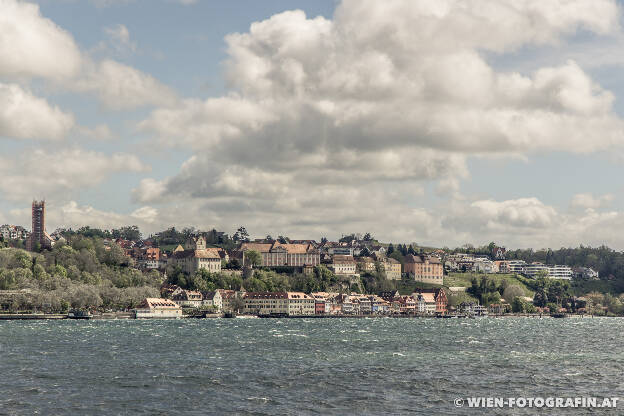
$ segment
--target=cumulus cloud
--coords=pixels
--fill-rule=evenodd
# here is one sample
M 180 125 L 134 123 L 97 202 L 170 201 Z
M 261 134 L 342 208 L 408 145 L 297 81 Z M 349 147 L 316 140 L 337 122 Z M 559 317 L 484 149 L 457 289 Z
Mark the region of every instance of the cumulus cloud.
M 22 139 L 45 139 L 58 140 L 63 138 L 74 125 L 74 118 L 72 114 L 64 112 L 56 106 L 50 105 L 45 99 L 36 97 L 29 91 L 22 88 L 16 84 L 4 84 L 0 82 L 0 136 Z
M 85 225 L 107 229 L 124 226 L 131 224 L 143 226 L 152 222 L 155 215 L 157 215 L 157 210 L 147 206 L 140 208 L 128 215 L 121 214 L 116 212 L 99 210 L 87 205 L 80 205 L 74 201 L 70 201 L 61 207 L 60 212 L 51 215 L 50 221 L 64 227 L 77 228 Z
M 133 67 L 108 59 L 95 61 L 79 49 L 71 35 L 50 20 L 42 16 L 38 5 L 14 0 L 0 0 L 0 77 L 21 82 L 34 78 L 40 78 L 50 81 L 56 90 L 65 90 L 94 93 L 108 109 L 123 110 L 147 106 L 162 106 L 170 104 L 175 98 L 175 93 L 152 76 Z M 131 40 L 129 31 L 125 25 L 119 24 L 113 27 L 105 28 L 105 32 L 118 52 L 122 50 L 136 51 L 136 44 Z
M 491 200 L 476 201 L 471 204 L 472 211 L 468 218 L 473 219 L 482 220 L 487 228 L 508 227 L 517 227 L 523 229 L 531 228 L 538 229 L 542 229 L 553 224 L 556 214 L 556 210 L 552 207 L 545 205 L 536 198 L 523 198 L 519 199 L 500 202 Z
M 0 156 L 0 190 L 5 198 L 22 202 L 51 193 L 57 225 L 111 227 L 135 222 L 151 232 L 168 225 L 213 226 L 231 231 L 241 223 L 260 236 L 266 232 L 316 238 L 364 230 L 386 240 L 452 245 L 482 239 L 523 246 L 566 244 L 594 237 L 593 229 L 603 231 L 606 242 L 624 246 L 615 230 L 624 223 L 619 212 L 596 212 L 610 201 L 608 196 L 576 195 L 569 213 L 531 197 L 508 200 L 449 198 L 437 205 L 427 196 L 429 182 L 435 182 L 437 194 L 458 196 L 460 179 L 469 177 L 466 161 L 475 155 L 491 157 L 529 157 L 535 151 L 593 152 L 622 146 L 624 127 L 613 109 L 615 96 L 592 79 L 576 61 L 562 61 L 527 72 L 503 71 L 492 66 L 487 56 L 501 56 L 538 45 L 557 45 L 580 30 L 608 36 L 618 31 L 619 9 L 613 0 L 553 2 L 459 0 L 455 1 L 345 0 L 338 7 L 332 19 L 307 17 L 302 11 L 288 11 L 251 25 L 248 31 L 226 36 L 228 58 L 223 68 L 231 89 L 223 97 L 177 99 L 176 93 L 145 72 L 108 58 L 100 60 L 81 52 L 70 35 L 42 16 L 36 5 L 0 0 L 0 53 L 0 93 L 0 134 L 20 138 L 63 138 L 71 129 L 84 137 L 107 138 L 112 134 L 108 126 L 76 127 L 72 117 L 18 84 L 30 78 L 44 78 L 58 87 L 94 95 L 111 111 L 159 105 L 138 127 L 159 139 L 161 145 L 177 146 L 194 153 L 172 177 L 143 179 L 133 194 L 138 208 L 129 213 L 102 211 L 73 202 L 75 191 L 102 184 L 114 172 L 148 172 L 148 167 L 129 153 L 111 155 L 74 149 Z M 118 47 L 133 51 L 136 47 L 125 25 L 106 27 L 105 32 Z M 108 6 L 118 0 L 92 0 Z
M 577 246 L 581 244 L 597 246 L 604 245 L 621 249 L 624 245 L 624 239 L 619 231 L 624 224 L 624 213 L 617 211 L 598 212 L 592 208 L 579 211 L 564 212 L 546 204 L 536 198 L 520 198 L 506 201 L 481 200 L 470 203 L 455 203 L 441 214 L 442 218 L 441 226 L 449 244 L 459 244 L 467 242 L 478 244 L 486 244 L 491 241 L 511 247 L 532 248 L 555 248 Z
M 42 16 L 38 5 L 14 0 L 0 0 L 0 57 L 0 76 L 19 79 L 23 78 L 38 77 L 53 79 L 66 79 L 77 74 L 81 65 L 81 54 L 71 35 L 50 20 Z
M 150 169 L 134 155 L 119 153 L 110 155 L 79 149 L 67 149 L 54 152 L 48 152 L 41 149 L 36 149 L 19 155 L 0 156 L 0 175 L 3 179 L 0 184 L 0 190 L 4 198 L 16 201 L 27 201 L 34 197 L 69 195 L 74 192 L 100 184 L 113 174 L 121 172 L 146 172 Z
M 222 147 L 225 152 L 253 143 L 255 148 L 282 148 L 272 158 L 288 153 L 288 158 L 302 157 L 311 151 L 373 150 L 418 147 L 453 152 L 522 152 L 565 148 L 570 151 L 591 151 L 622 142 L 623 125 L 612 109 L 613 95 L 596 84 L 572 61 L 550 68 L 543 68 L 530 75 L 495 72 L 480 54 L 483 49 L 500 52 L 516 49 L 524 44 L 553 42 L 581 27 L 601 33 L 609 32 L 617 26 L 617 8 L 613 2 L 603 1 L 589 7 L 583 2 L 544 5 L 540 2 L 497 2 L 484 7 L 476 2 L 415 2 L 407 1 L 375 2 L 345 1 L 339 7 L 333 21 L 320 17 L 308 19 L 302 11 L 289 11 L 252 24 L 249 32 L 226 36 L 229 56 L 226 74 L 237 94 L 203 101 L 189 99 L 175 109 L 156 111 L 139 126 L 168 138 L 174 135 L 195 149 Z
M 201 208 L 204 217 L 220 223 L 237 216 L 289 230 L 316 232 L 340 226 L 373 227 L 388 237 L 419 235 L 426 239 L 437 234 L 437 241 L 455 241 L 474 229 L 453 218 L 473 217 L 480 230 L 495 234 L 510 229 L 532 235 L 559 222 L 557 210 L 534 198 L 501 201 L 451 202 L 460 206 L 456 212 L 447 207 L 439 213 L 420 208 L 426 181 L 436 181 L 438 194 L 458 195 L 460 179 L 470 176 L 465 161 L 472 156 L 517 157 L 545 151 L 592 152 L 624 145 L 624 125 L 613 109 L 614 95 L 600 86 L 575 61 L 565 61 L 527 73 L 496 70 L 488 61 L 485 53 L 502 55 L 537 45 L 556 45 L 582 29 L 602 36 L 619 31 L 617 4 L 611 0 L 555 2 L 527 1 L 426 1 L 392 0 L 387 2 L 346 0 L 339 5 L 332 19 L 307 17 L 303 11 L 287 11 L 251 25 L 248 32 L 231 34 L 226 37 L 228 57 L 223 68 L 231 89 L 224 97 L 182 100 L 171 107 L 154 110 L 138 127 L 160 138 L 162 144 L 191 149 L 196 153 L 181 166 L 179 174 L 163 179 L 145 178 L 133 193 L 137 202 L 174 204 L 178 197 Z
M 157 215 L 158 211 L 151 207 L 147 206 L 142 207 L 128 214 L 112 211 L 106 211 L 97 209 L 89 205 L 82 205 L 73 200 L 63 202 L 53 198 L 46 200 L 46 220 L 47 230 L 50 232 L 58 228 L 71 228 L 76 229 L 83 226 L 87 226 L 105 229 L 117 228 L 128 225 L 138 225 L 144 234 L 151 232 L 151 225 L 153 216 Z M 13 209 L 9 214 L 8 220 L 14 223 L 29 223 L 31 213 L 29 208 Z

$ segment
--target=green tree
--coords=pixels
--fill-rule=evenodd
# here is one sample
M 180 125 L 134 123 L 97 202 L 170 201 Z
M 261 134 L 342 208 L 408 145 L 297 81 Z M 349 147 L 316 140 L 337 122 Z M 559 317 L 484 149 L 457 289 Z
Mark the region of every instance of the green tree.
M 535 306 L 542 307 L 546 306 L 548 302 L 548 298 L 544 290 L 540 289 L 541 290 L 536 291 L 534 296 L 533 303 Z
M 550 311 L 550 313 L 557 313 L 559 309 L 559 306 L 556 304 L 551 302 L 546 305 Z
M 249 234 L 244 226 L 240 226 L 232 238 L 235 242 L 248 242 L 249 240 Z
M 516 313 L 520 313 L 525 312 L 525 304 L 521 299 L 521 298 L 517 296 L 512 299 L 511 305 L 512 307 L 512 312 Z
M 244 252 L 244 256 L 245 264 L 253 268 L 261 265 L 262 260 L 262 256 L 261 253 L 255 250 L 248 250 Z

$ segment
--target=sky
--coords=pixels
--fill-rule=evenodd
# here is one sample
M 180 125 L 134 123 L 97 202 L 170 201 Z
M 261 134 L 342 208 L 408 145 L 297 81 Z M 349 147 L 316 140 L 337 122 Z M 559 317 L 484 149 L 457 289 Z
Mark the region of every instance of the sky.
M 387 0 L 247 1 L 169 0 L 43 0 L 36 2 L 0 0 L 0 222 L 29 227 L 31 200 L 47 200 L 47 228 L 91 226 L 106 229 L 137 224 L 145 235 L 173 226 L 234 232 L 241 224 L 255 237 L 284 235 L 294 238 L 339 238 L 342 234 L 370 232 L 381 241 L 453 247 L 465 244 L 483 245 L 492 241 L 511 248 L 603 245 L 624 250 L 624 185 L 620 174 L 624 165 L 624 58 L 621 4 L 612 0 L 546 2 L 537 0 Z

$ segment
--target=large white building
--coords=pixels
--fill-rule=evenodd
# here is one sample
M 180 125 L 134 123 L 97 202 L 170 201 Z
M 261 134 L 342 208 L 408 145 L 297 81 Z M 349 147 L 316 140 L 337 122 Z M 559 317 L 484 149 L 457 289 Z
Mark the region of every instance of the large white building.
M 522 274 L 527 263 L 525 261 L 521 260 L 511 260 L 505 262 L 504 267 L 506 273 L 518 274 Z
M 291 243 L 287 244 L 276 242 L 270 243 L 242 243 L 240 249 L 243 254 L 243 262 L 247 265 L 246 254 L 247 251 L 258 251 L 261 255 L 261 267 L 292 267 L 317 266 L 320 262 L 320 255 L 319 250 L 315 248 L 313 244 L 309 243 Z
M 182 318 L 182 308 L 171 300 L 158 298 L 146 298 L 134 311 L 136 319 L 145 318 L 158 318 L 162 319 L 167 318 Z
M 573 275 L 573 271 L 569 266 L 563 265 L 553 265 L 548 267 L 548 277 L 554 279 L 558 279 L 571 280 Z
M 245 305 L 245 312 L 260 315 L 286 315 L 290 316 L 297 315 L 315 315 L 315 299 L 311 296 L 301 292 L 246 292 L 243 297 Z
M 544 273 L 548 277 L 554 279 L 558 279 L 571 280 L 573 275 L 573 271 L 569 266 L 563 265 L 548 265 L 541 263 L 535 263 L 527 264 L 524 268 L 523 274 L 528 277 L 534 278 L 538 276 L 540 272 Z
M 524 269 L 522 273 L 523 274 L 528 277 L 534 278 L 540 274 L 541 272 L 547 274 L 548 274 L 548 267 L 542 263 L 532 263 L 524 266 Z

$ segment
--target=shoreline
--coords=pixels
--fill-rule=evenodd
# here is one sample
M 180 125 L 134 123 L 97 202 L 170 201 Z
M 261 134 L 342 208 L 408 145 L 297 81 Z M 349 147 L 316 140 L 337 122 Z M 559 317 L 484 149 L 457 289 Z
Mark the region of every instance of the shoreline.
M 447 316 L 397 315 L 285 315 L 281 316 L 261 315 L 237 315 L 234 319 L 248 319 L 252 318 L 267 319 L 377 319 L 381 318 L 404 319 L 458 319 L 477 320 L 487 318 L 536 318 L 540 319 L 547 318 L 557 319 L 551 315 L 529 314 L 507 314 L 505 315 L 491 315 L 473 318 L 468 316 L 459 316 L 461 315 Z M 48 314 L 38 313 L 28 314 L 24 313 L 20 314 L 0 314 L 0 321 L 15 320 L 121 320 L 136 320 L 132 313 L 121 312 L 119 313 L 108 313 L 101 315 L 93 315 L 87 319 L 77 319 L 68 317 L 66 314 Z M 201 317 L 186 315 L 179 318 L 165 318 L 168 319 L 233 319 L 227 318 L 222 314 L 213 314 Z M 591 319 L 598 316 L 592 315 L 575 315 L 571 314 L 560 318 L 571 319 Z M 609 318 L 623 318 L 618 316 L 603 316 Z M 142 318 L 141 320 L 151 320 L 160 318 Z

